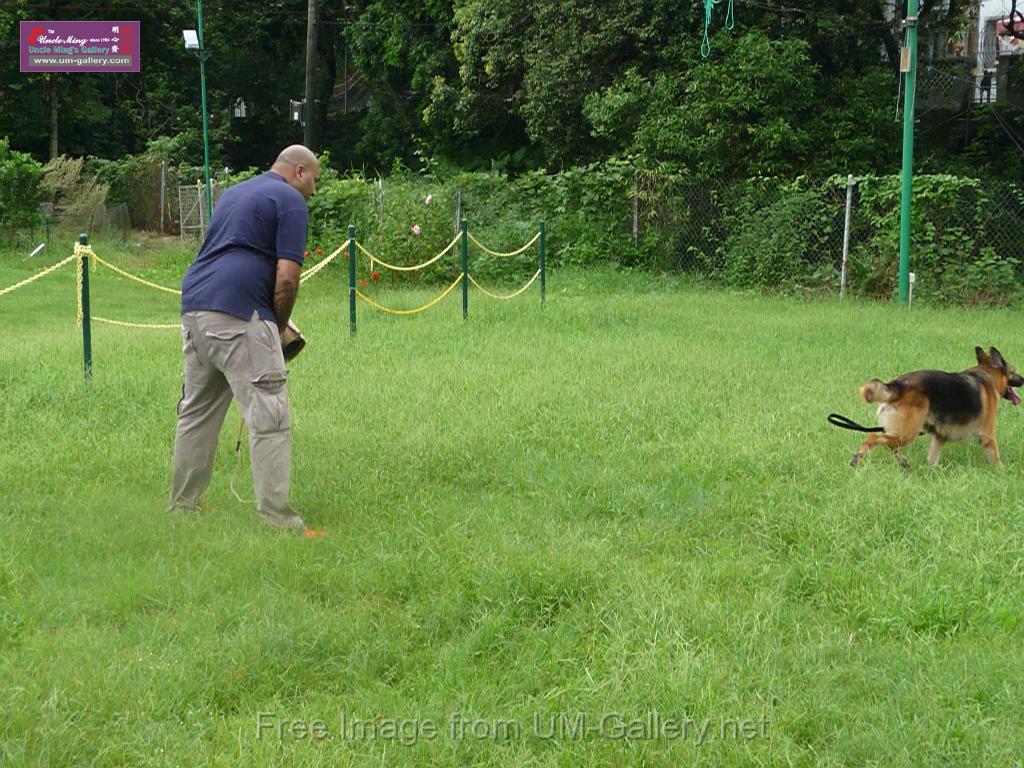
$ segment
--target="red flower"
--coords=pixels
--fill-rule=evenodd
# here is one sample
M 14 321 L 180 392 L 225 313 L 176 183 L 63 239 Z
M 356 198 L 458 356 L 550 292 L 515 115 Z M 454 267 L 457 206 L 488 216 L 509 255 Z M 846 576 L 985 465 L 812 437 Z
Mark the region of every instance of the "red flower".
M 311 251 L 307 250 L 305 251 L 304 252 L 304 258 L 309 258 L 310 254 L 310 252 Z
M 373 280 L 375 281 L 380 279 L 381 278 L 381 274 L 377 272 L 372 272 L 370 276 L 372 281 Z
M 359 286 L 364 288 L 368 287 L 369 283 L 367 280 L 360 278 L 358 281 Z
M 323 252 L 321 247 L 317 247 L 316 249 L 316 253 L 318 256 L 322 255 Z

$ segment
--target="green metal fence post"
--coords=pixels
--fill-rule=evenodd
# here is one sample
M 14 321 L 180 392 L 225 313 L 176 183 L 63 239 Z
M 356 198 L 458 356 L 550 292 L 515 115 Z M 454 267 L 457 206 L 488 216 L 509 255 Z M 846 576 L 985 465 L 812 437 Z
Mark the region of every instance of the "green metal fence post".
M 354 225 L 349 225 L 348 231 L 349 237 L 348 262 L 349 308 L 350 337 L 355 337 L 356 333 L 356 229 Z
M 906 29 L 907 69 L 905 83 L 903 133 L 900 246 L 899 266 L 898 296 L 900 304 L 907 304 L 909 291 L 909 268 L 911 244 L 911 220 L 913 165 L 915 99 L 916 93 L 918 22 L 918 0 L 908 0 L 907 8 Z
M 468 268 L 467 219 L 462 218 L 460 223 L 461 253 L 462 285 L 462 295 L 463 313 L 464 319 L 468 319 L 468 285 L 469 281 Z
M 540 223 L 539 248 L 540 287 L 541 299 L 542 306 L 545 302 L 546 282 L 545 255 L 545 223 L 542 219 Z
M 91 331 L 90 314 L 89 287 L 89 265 L 88 256 L 83 253 L 80 264 L 81 278 L 81 291 L 80 300 L 82 312 L 83 358 L 84 374 L 86 379 L 91 379 L 92 373 Z M 82 233 L 79 237 L 79 243 L 83 246 L 88 246 L 88 234 Z
M 199 54 L 201 78 L 201 101 L 203 132 L 204 154 L 205 192 L 206 224 L 208 228 L 212 216 L 212 203 L 209 154 L 208 123 L 207 100 L 205 72 L 205 61 L 207 54 L 204 43 L 202 0 L 197 0 L 197 6 Z M 201 234 L 205 236 L 205 231 Z

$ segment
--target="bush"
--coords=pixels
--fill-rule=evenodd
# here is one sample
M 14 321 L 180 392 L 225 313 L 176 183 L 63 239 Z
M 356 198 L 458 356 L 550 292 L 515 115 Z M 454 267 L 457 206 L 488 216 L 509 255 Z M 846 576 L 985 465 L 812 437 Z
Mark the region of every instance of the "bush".
M 945 175 L 915 176 L 912 215 L 912 270 L 917 273 L 919 294 L 938 301 L 968 304 L 1005 304 L 1020 294 L 1021 265 L 1018 234 L 1024 222 L 1024 195 L 1018 186 L 1004 183 L 994 187 L 975 179 Z M 895 293 L 898 270 L 901 187 L 899 177 L 869 177 L 859 180 L 857 216 L 865 233 L 851 250 L 850 288 L 863 295 L 888 298 Z
M 732 233 L 724 244 L 720 274 L 726 283 L 733 286 L 791 293 L 812 290 L 824 291 L 838 285 L 832 255 L 821 245 L 842 237 L 842 213 L 819 185 L 809 185 L 802 179 L 765 192 L 756 185 L 746 186 L 747 190 L 758 190 L 752 194 L 741 195 L 726 218 Z
M 95 164 L 85 162 L 83 158 L 76 158 L 60 155 L 49 162 L 44 168 L 44 178 L 47 190 L 53 202 L 54 209 L 76 214 L 91 214 L 105 211 L 109 189 L 108 185 L 99 178 Z
M 11 150 L 7 138 L 3 136 L 0 140 L 0 226 L 9 241 L 16 229 L 34 226 L 41 222 L 40 203 L 43 198 L 43 191 L 40 184 L 43 173 L 43 166 L 26 153 Z
M 837 290 L 843 242 L 846 177 L 823 180 L 755 178 L 733 183 L 697 179 L 670 165 L 642 166 L 630 158 L 617 158 L 555 173 L 539 170 L 512 176 L 503 172 L 464 172 L 425 157 L 421 173 L 397 166 L 386 179 L 335 172 L 326 154 L 321 159 L 321 180 L 310 204 L 310 249 L 324 256 L 347 239 L 349 224 L 356 225 L 359 242 L 381 259 L 403 267 L 424 262 L 446 248 L 457 234 L 460 215 L 467 219 L 470 232 L 488 248 L 502 253 L 516 250 L 534 237 L 541 221 L 546 222 L 547 264 L 585 267 L 603 265 L 656 272 L 683 272 L 726 285 L 772 292 L 829 294 Z M 949 175 L 930 175 L 914 179 L 912 268 L 918 275 L 915 299 L 967 304 L 1006 304 L 1018 297 L 1024 269 L 1024 190 L 1008 182 L 994 184 Z M 898 176 L 863 176 L 855 188 L 849 258 L 848 289 L 853 295 L 891 299 L 897 288 L 901 184 Z M 145 155 L 116 162 L 89 160 L 83 176 L 94 170 L 99 187 L 109 183 L 111 202 L 138 200 L 148 163 L 176 156 L 180 143 L 169 139 L 153 142 Z M 536 245 L 515 259 L 491 255 L 469 244 L 470 270 L 482 282 L 505 287 L 519 286 L 535 272 L 538 252 Z M 448 283 L 459 271 L 459 253 L 457 248 L 425 271 L 395 273 L 381 268 L 382 283 Z M 226 187 L 260 173 L 252 168 L 236 173 L 219 170 L 218 183 Z M 5 222 L 25 225 L 34 210 L 17 214 L 4 205 Z M 202 177 L 202 168 L 178 165 L 182 180 Z M 369 259 L 359 256 L 359 277 L 369 279 Z M 4 157 L 32 163 L 3 146 Z

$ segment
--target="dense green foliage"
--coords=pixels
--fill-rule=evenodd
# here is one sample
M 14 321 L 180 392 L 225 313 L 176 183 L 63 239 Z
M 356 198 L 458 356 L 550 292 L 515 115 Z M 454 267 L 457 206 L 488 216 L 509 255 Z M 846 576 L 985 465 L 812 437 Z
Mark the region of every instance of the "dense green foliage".
M 396 163 L 419 169 L 432 157 L 466 170 L 564 168 L 629 156 L 698 174 L 729 176 L 892 172 L 899 157 L 899 127 L 892 114 L 897 95 L 898 25 L 885 20 L 883 2 L 815 1 L 783 8 L 737 2 L 735 30 L 724 30 L 724 4 L 713 14 L 710 58 L 700 58 L 704 4 L 641 0 L 589 3 L 578 0 L 319 0 L 314 145 L 329 150 L 339 167 L 387 174 Z M 193 2 L 109 0 L 92 9 L 75 0 L 10 0 L 0 12 L 0 135 L 9 135 L 13 146 L 45 160 L 50 134 L 50 100 L 57 98 L 59 153 L 116 159 L 144 153 L 153 141 L 174 136 L 171 161 L 198 164 L 202 156 L 198 62 L 182 45 L 181 30 L 197 26 Z M 304 96 L 306 1 L 208 0 L 203 4 L 213 166 L 265 167 L 282 145 L 303 139 L 302 127 L 289 121 L 288 102 Z M 142 73 L 23 75 L 17 71 L 17 21 L 32 18 L 130 18 L 142 21 Z M 957 145 L 949 140 L 960 127 L 941 108 L 928 111 L 920 124 L 922 162 L 930 172 L 955 167 L 1016 176 L 1021 163 L 1005 161 L 1011 142 L 986 109 L 978 108 L 971 120 L 982 128 Z M 923 2 L 922 52 L 947 45 L 966 21 L 969 4 Z M 245 118 L 234 116 L 232 106 L 240 98 L 248 106 Z
M 512 251 L 533 238 L 543 220 L 547 228 L 547 254 L 550 265 L 602 265 L 686 274 L 708 282 L 789 294 L 829 294 L 839 290 L 847 178 L 834 176 L 827 179 L 760 177 L 730 181 L 704 181 L 660 165 L 650 168 L 619 158 L 552 173 L 531 171 L 514 174 L 452 170 L 443 165 L 414 172 L 397 166 L 387 177 L 367 178 L 357 173 L 340 173 L 326 154 L 318 192 L 310 201 L 310 247 L 328 253 L 348 238 L 348 226 L 355 225 L 360 243 L 383 261 L 407 266 L 422 263 L 447 248 L 458 234 L 459 218 L 466 217 L 471 233 L 495 251 Z M 917 299 L 973 305 L 1007 303 L 1018 298 L 1024 271 L 1024 246 L 1017 234 L 1024 223 L 1024 190 L 1015 183 L 945 175 L 919 175 L 914 184 L 912 268 L 921 278 Z M 848 288 L 854 295 L 888 298 L 893 294 L 897 272 L 900 184 L 898 176 L 856 176 L 850 231 Z M 105 193 L 110 203 L 123 203 L 134 226 L 144 226 L 153 216 L 153 168 L 168 149 L 155 141 L 145 153 L 117 162 L 95 158 L 51 164 L 55 198 L 62 208 L 86 211 L 88 201 Z M 38 218 L 39 165 L 25 155 L 8 152 L 0 168 L 22 180 L 5 187 L 9 195 L 19 190 L 24 196 L 5 208 L 7 226 L 28 230 Z M 510 285 L 520 283 L 532 271 L 527 261 L 505 260 L 482 252 L 475 254 L 473 274 Z M 458 273 L 454 255 L 422 271 L 387 275 L 386 284 L 450 282 Z M 256 168 L 217 178 L 225 186 L 251 177 Z M 182 178 L 199 178 L 202 170 L 185 164 L 177 168 Z
M 325 177 L 311 208 L 313 237 L 324 243 L 343 241 L 352 223 L 369 249 L 412 264 L 450 244 L 462 214 L 479 235 L 502 250 L 526 241 L 545 219 L 553 263 L 596 264 L 685 272 L 731 285 L 800 293 L 836 290 L 842 229 L 843 174 L 860 175 L 849 274 L 850 288 L 861 295 L 890 296 L 897 248 L 899 127 L 892 110 L 900 85 L 896 67 L 899 39 L 879 2 L 808 2 L 799 9 L 737 3 L 735 30 L 724 29 L 721 7 L 712 19 L 710 57 L 700 54 L 704 4 L 648 0 L 593 3 L 559 0 L 354 0 L 319 0 L 315 140 L 325 150 Z M 140 75 L 22 76 L 14 70 L 17 20 L 42 15 L 59 18 L 82 10 L 57 0 L 44 7 L 16 0 L 0 11 L 0 53 L 0 129 L 14 147 L 45 155 L 50 91 L 57 91 L 61 152 L 86 157 L 82 182 L 107 190 L 107 204 L 122 204 L 136 227 L 155 227 L 161 220 L 157 177 L 163 162 L 187 185 L 202 175 L 197 62 L 181 45 L 180 29 L 196 26 L 192 5 L 157 0 L 144 8 L 119 0 L 84 15 L 115 15 L 142 20 L 144 65 Z M 1002 105 L 1000 123 L 988 107 L 975 107 L 963 127 L 938 106 L 942 97 L 923 86 L 919 131 L 913 261 L 931 299 L 994 304 L 1015 297 L 1024 259 L 1013 234 L 1022 214 L 1018 187 L 980 184 L 978 176 L 1017 179 L 1021 165 L 1001 126 L 1017 114 Z M 307 3 L 209 0 L 204 4 L 214 177 L 228 184 L 266 167 L 281 145 L 302 139 L 300 125 L 288 122 L 286 104 L 302 95 Z M 930 68 L 970 17 L 967 3 L 921 4 L 923 66 Z M 7 220 L 29 228 L 38 185 L 20 185 L 29 197 L 7 210 Z M 514 282 L 522 275 L 503 261 L 482 257 L 482 272 Z M 452 271 L 438 266 L 410 279 L 440 282 Z M 250 114 L 236 119 L 230 109 L 235 99 L 245 99 Z
M 328 176 L 311 202 L 311 239 L 327 248 L 346 239 L 348 224 L 355 224 L 360 241 L 383 259 L 387 253 L 403 264 L 419 263 L 444 249 L 455 235 L 460 211 L 474 233 L 499 250 L 510 250 L 530 239 L 543 219 L 547 226 L 548 260 L 554 265 L 600 265 L 683 273 L 711 282 L 787 294 L 831 294 L 839 290 L 847 179 L 834 176 L 827 180 L 758 178 L 729 183 L 697 182 L 685 176 L 646 171 L 618 160 L 555 173 L 529 172 L 514 176 L 467 172 L 447 177 L 398 171 L 386 179 Z M 921 175 L 915 180 L 912 269 L 920 276 L 919 300 L 967 304 L 1003 304 L 1019 298 L 1024 268 L 1024 246 L 1016 234 L 1024 224 L 1024 191 L 1018 185 L 942 175 Z M 855 295 L 889 299 L 893 294 L 897 272 L 900 198 L 899 176 L 857 176 L 851 214 L 848 289 Z M 475 273 L 514 282 L 523 277 L 523 266 L 484 256 L 474 262 Z M 414 278 L 441 281 L 453 277 L 453 260 Z
M 40 184 L 43 171 L 43 166 L 26 153 L 11 150 L 8 139 L 0 136 L 0 229 L 9 235 L 14 229 L 32 225 L 39 220 L 40 214 L 39 205 L 42 195 Z

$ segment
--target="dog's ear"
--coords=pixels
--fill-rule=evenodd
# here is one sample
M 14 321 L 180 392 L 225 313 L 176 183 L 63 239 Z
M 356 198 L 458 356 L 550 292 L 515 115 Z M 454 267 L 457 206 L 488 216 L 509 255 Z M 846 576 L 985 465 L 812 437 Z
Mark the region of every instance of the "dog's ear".
M 980 346 L 976 346 L 975 351 L 977 362 L 981 365 L 985 365 L 990 363 L 989 357 Z
M 999 351 L 994 347 L 990 347 L 989 358 L 990 356 L 991 365 L 997 369 L 1005 371 L 1007 368 L 1007 364 Z

